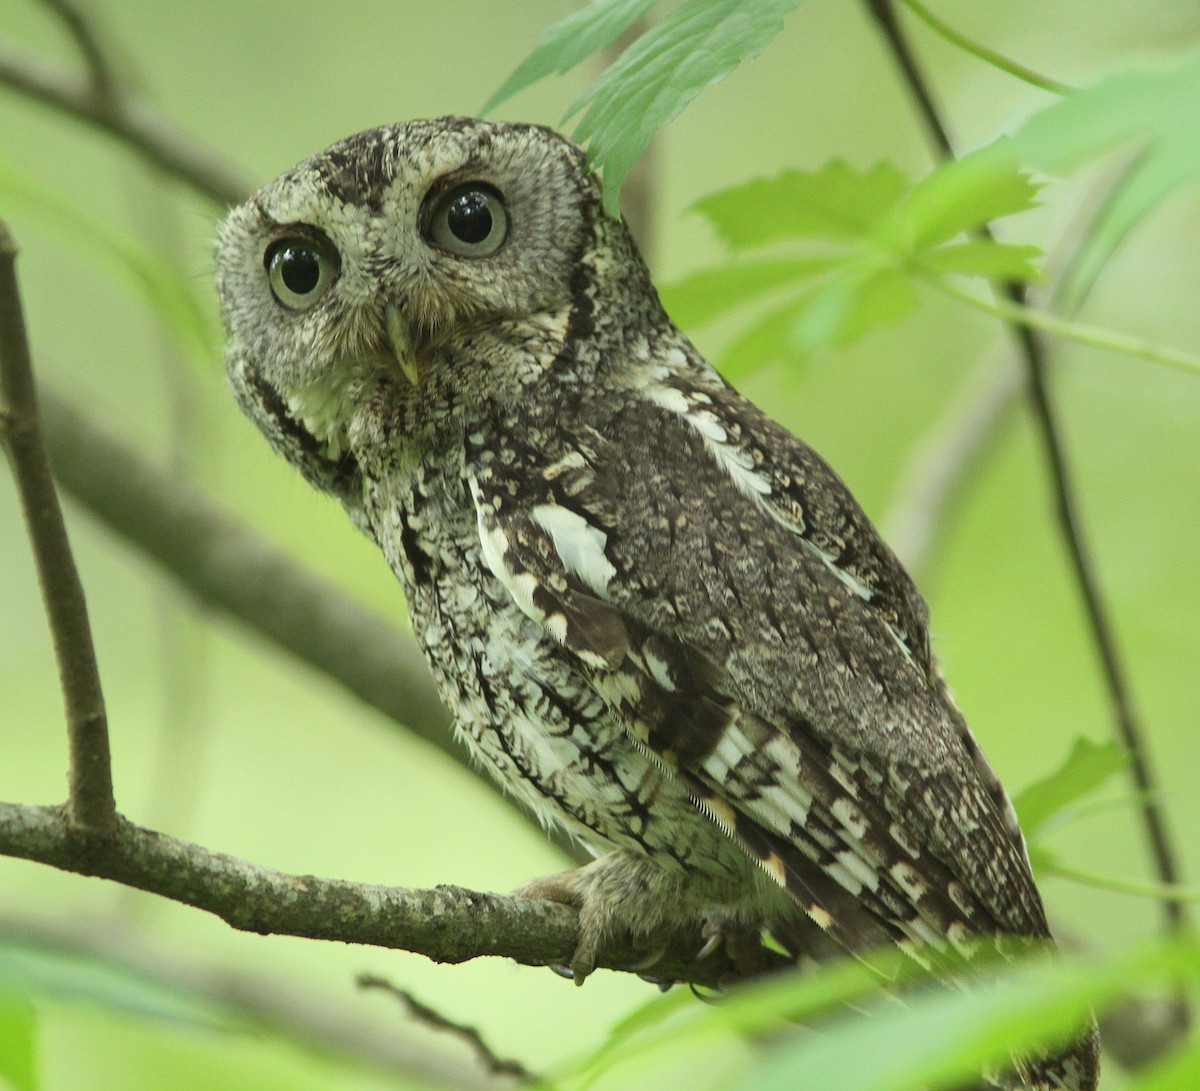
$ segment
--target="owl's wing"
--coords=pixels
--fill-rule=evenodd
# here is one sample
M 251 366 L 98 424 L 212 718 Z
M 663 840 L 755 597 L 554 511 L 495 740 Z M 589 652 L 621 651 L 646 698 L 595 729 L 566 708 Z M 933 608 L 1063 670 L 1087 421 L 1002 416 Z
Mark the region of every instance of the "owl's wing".
M 677 397 L 636 395 L 608 402 L 580 424 L 577 417 L 515 427 L 469 440 L 472 490 L 484 560 L 521 608 L 561 644 L 644 749 L 688 784 L 698 807 L 740 841 L 832 937 L 851 949 L 886 939 L 926 943 L 982 931 L 1046 935 L 1041 905 L 1026 859 L 960 731 L 929 665 L 920 601 L 843 486 L 813 453 L 786 431 L 763 432 L 765 418 L 730 390 L 725 408 L 705 394 L 712 415 L 693 422 Z M 765 449 L 773 467 L 804 466 L 804 486 L 821 504 L 782 513 L 751 449 Z M 867 560 L 844 568 L 809 536 L 840 537 L 821 507 L 842 521 L 844 549 Z

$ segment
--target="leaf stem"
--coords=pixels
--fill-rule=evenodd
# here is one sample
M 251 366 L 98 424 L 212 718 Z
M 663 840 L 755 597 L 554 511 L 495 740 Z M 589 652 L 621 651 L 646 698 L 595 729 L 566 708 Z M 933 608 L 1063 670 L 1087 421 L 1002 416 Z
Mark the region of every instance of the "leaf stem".
M 1168 901 L 1200 903 L 1200 887 L 1191 887 L 1146 880 L 1129 879 L 1117 876 L 1107 876 L 1067 866 L 1056 859 L 1042 870 L 1044 874 L 1057 876 L 1090 886 L 1115 892 Z
M 957 31 L 943 21 L 918 0 L 899 0 L 902 4 L 937 34 L 956 47 L 989 65 L 1033 86 L 1057 95 L 1065 95 L 1074 90 L 1069 85 L 1041 74 L 989 48 Z
M 1031 328 L 1082 344 L 1161 364 L 1200 376 L 1200 356 L 1141 338 L 1129 336 L 1101 327 L 1079 322 L 1046 312 L 1004 296 L 990 300 L 975 295 L 944 277 L 922 276 L 925 281 L 956 300 L 1007 322 Z

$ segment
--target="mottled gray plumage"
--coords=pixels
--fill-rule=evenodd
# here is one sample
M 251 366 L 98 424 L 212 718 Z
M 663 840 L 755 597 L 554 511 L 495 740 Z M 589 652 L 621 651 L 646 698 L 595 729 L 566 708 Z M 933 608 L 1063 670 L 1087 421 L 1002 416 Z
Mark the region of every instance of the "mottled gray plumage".
M 580 149 L 539 127 L 442 117 L 354 135 L 286 173 L 226 219 L 216 259 L 232 383 L 243 409 L 316 487 L 335 495 L 403 581 L 413 625 L 462 736 L 483 766 L 545 821 L 561 824 L 598 854 L 593 865 L 534 883 L 525 892 L 578 905 L 582 932 L 574 967 L 580 980 L 613 929 L 645 937 L 683 930 L 733 944 L 766 930 L 801 959 L 893 941 L 927 962 L 970 952 L 978 935 L 1049 935 L 1014 813 L 930 659 L 925 604 L 840 479 L 815 453 L 728 386 L 666 317 L 626 229 L 606 215 Z M 1060 1058 L 1028 1063 L 1029 1087 L 1093 1088 L 1096 1044 L 1090 1037 Z

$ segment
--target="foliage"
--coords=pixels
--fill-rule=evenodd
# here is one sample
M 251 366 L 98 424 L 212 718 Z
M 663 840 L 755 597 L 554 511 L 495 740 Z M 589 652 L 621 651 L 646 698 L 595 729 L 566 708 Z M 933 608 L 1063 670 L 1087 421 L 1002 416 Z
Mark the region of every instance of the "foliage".
M 839 159 L 737 183 L 693 205 L 724 251 L 721 261 L 681 278 L 662 292 L 669 313 L 687 329 L 717 328 L 728 337 L 718 360 L 728 376 L 748 379 L 783 361 L 793 378 L 806 363 L 919 314 L 939 289 L 986 307 L 987 281 L 1033 283 L 1050 267 L 1057 333 L 1156 361 L 1180 352 L 1077 326 L 1073 319 L 1125 243 L 1162 203 L 1200 174 L 1200 60 L 1169 67 L 1131 67 L 1059 97 L 962 159 L 917 173 L 884 159 L 864 168 Z M 635 1064 L 716 1041 L 753 1042 L 755 1055 L 721 1086 L 789 1088 L 805 1084 L 840 1091 L 948 1086 L 1013 1048 L 1032 1048 L 1068 1031 L 1090 1007 L 1103 1011 L 1131 983 L 1163 989 L 1200 986 L 1200 947 L 1187 936 L 1131 942 L 1100 953 L 993 966 L 964 994 L 917 989 L 901 1004 L 880 999 L 877 973 L 854 961 L 754 986 L 711 1005 L 697 1005 L 682 988 L 642 1005 L 613 1027 L 604 1046 L 557 1073 L 560 1086 L 621 1087 Z M 488 101 L 486 111 L 548 76 L 566 73 L 632 35 L 617 57 L 565 112 L 604 180 L 606 205 L 615 210 L 622 182 L 652 139 L 705 89 L 766 49 L 800 0 L 596 0 L 552 27 Z M 215 1060 L 210 1070 L 198 1063 L 192 1087 L 220 1087 L 251 1071 L 244 1086 L 368 1086 L 353 1058 L 330 1062 L 339 1075 L 304 1073 L 310 1061 L 293 1034 L 156 983 L 138 971 L 25 953 L 24 961 L 0 960 L 0 1087 L 31 1091 L 41 1087 L 45 1053 L 38 1036 L 51 1015 L 95 1009 L 120 1016 L 173 1057 L 179 1033 L 202 1036 Z M 180 274 L 171 262 L 44 182 L 0 161 L 0 203 L 55 232 L 145 299 L 168 336 L 192 359 L 212 362 L 217 339 L 202 280 Z M 1095 879 L 1048 844 L 1053 832 L 1082 811 L 1082 801 L 1126 769 L 1128 757 L 1115 746 L 1079 738 L 1063 762 L 1015 797 L 1038 874 Z M 1080 186 L 1111 181 L 1115 163 L 1120 169 L 1073 253 L 1060 252 L 1033 227 L 1045 176 L 1066 176 Z M 1193 1040 L 1126 1084 L 1140 1091 L 1188 1091 L 1200 1085 L 1200 1044 Z M 270 1043 L 287 1059 L 248 1066 L 236 1049 L 247 1038 Z M 972 56 L 1050 89 L 1061 85 L 972 46 Z M 820 1034 L 780 1034 L 781 1023 L 802 1017 L 821 1021 Z M 1146 897 L 1165 893 L 1144 883 Z
M 605 177 L 605 205 L 615 213 L 620 186 L 659 128 L 673 119 L 706 87 L 726 77 L 741 61 L 758 55 L 782 29 L 784 15 L 799 5 L 800 0 L 689 0 L 658 24 L 642 33 L 597 80 L 590 90 L 567 109 L 567 119 L 588 108 L 573 133 L 577 141 L 593 143 L 595 163 Z M 609 46 L 655 5 L 627 0 L 597 0 L 590 7 L 549 30 L 540 46 L 485 105 L 484 112 L 537 78 L 573 67 L 591 53 Z

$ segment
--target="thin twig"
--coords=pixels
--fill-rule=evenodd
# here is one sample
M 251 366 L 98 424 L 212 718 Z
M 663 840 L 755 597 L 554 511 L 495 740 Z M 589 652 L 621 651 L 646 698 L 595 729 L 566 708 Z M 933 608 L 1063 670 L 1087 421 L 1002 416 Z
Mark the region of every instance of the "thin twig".
M 362 973 L 356 980 L 360 988 L 383 990 L 399 1000 L 414 1021 L 435 1030 L 446 1032 L 463 1041 L 474 1051 L 486 1071 L 495 1076 L 511 1077 L 522 1083 L 540 1084 L 544 1082 L 518 1060 L 500 1058 L 486 1042 L 477 1028 L 450 1020 L 435 1009 L 418 1000 L 408 991 L 377 975 Z
M 41 4 L 59 19 L 79 50 L 90 75 L 92 93 L 99 98 L 111 100 L 115 97 L 116 81 L 95 29 L 82 11 L 70 0 L 40 0 Z
M 36 395 L 15 268 L 17 250 L 5 224 L 0 221 L 0 428 L 18 489 L 35 560 L 58 663 L 66 711 L 70 754 L 68 811 L 73 828 L 92 834 L 106 835 L 114 829 L 116 820 L 105 708 L 82 585 L 73 560 L 39 427 Z
M 1166 884 L 1179 885 L 1180 874 L 1164 816 L 1157 802 L 1157 779 L 1152 770 L 1148 746 L 1134 710 L 1121 663 L 1076 509 L 1064 446 L 1048 388 L 1045 346 L 1038 334 L 1026 324 L 1008 324 L 1018 342 L 1025 365 L 1030 403 L 1045 449 L 1061 532 L 1083 601 L 1114 712 L 1118 732 L 1130 756 L 1130 769 L 1141 800 L 1142 819 L 1159 879 Z M 954 156 L 953 147 L 922 73 L 898 23 L 890 0 L 864 0 L 880 27 L 940 155 L 948 159 Z M 1165 899 L 1160 903 L 1167 925 L 1174 930 L 1185 927 L 1188 918 L 1182 903 Z M 1000 285 L 1001 294 L 1017 307 L 1026 307 L 1024 286 L 1010 282 Z M 991 236 L 986 225 L 980 232 Z
M 115 832 L 103 842 L 80 839 L 58 809 L 0 802 L 0 855 L 25 859 L 79 874 L 108 879 L 212 913 L 239 931 L 326 940 L 410 951 L 440 963 L 459 963 L 491 955 L 537 966 L 569 963 L 578 939 L 578 917 L 575 909 L 547 901 L 473 891 L 446 885 L 424 890 L 382 886 L 283 873 L 137 826 L 118 816 Z M 745 974 L 722 949 L 698 961 L 699 936 L 692 930 L 669 938 L 661 958 L 652 968 L 644 968 L 645 950 L 631 940 L 619 938 L 599 953 L 596 966 L 713 986 Z M 791 964 L 787 958 L 763 951 L 775 969 Z
M 149 937 L 146 929 L 103 918 L 89 918 L 74 911 L 69 919 L 54 919 L 43 907 L 36 917 L 0 912 L 0 956 L 9 964 L 24 951 L 60 959 L 64 956 L 122 977 L 156 993 L 182 997 L 198 1022 L 244 1034 L 263 1032 L 290 1040 L 298 1047 L 388 1072 L 406 1081 L 402 1085 L 449 1091 L 494 1091 L 496 1086 L 473 1063 L 432 1036 L 398 1030 L 393 1021 L 368 1018 L 363 1005 L 346 1003 L 348 994 L 325 989 L 297 988 L 295 982 L 266 971 L 262 965 L 223 964 L 208 951 Z M 83 992 L 89 988 L 87 975 L 78 975 Z
M 142 104 L 126 99 L 116 108 L 106 100 L 97 98 L 90 81 L 41 62 L 34 61 L 0 43 L 0 84 L 10 87 L 43 104 L 81 120 L 114 137 L 168 175 L 186 183 L 194 190 L 222 207 L 240 203 L 253 188 L 225 166 L 220 155 L 190 139 Z

